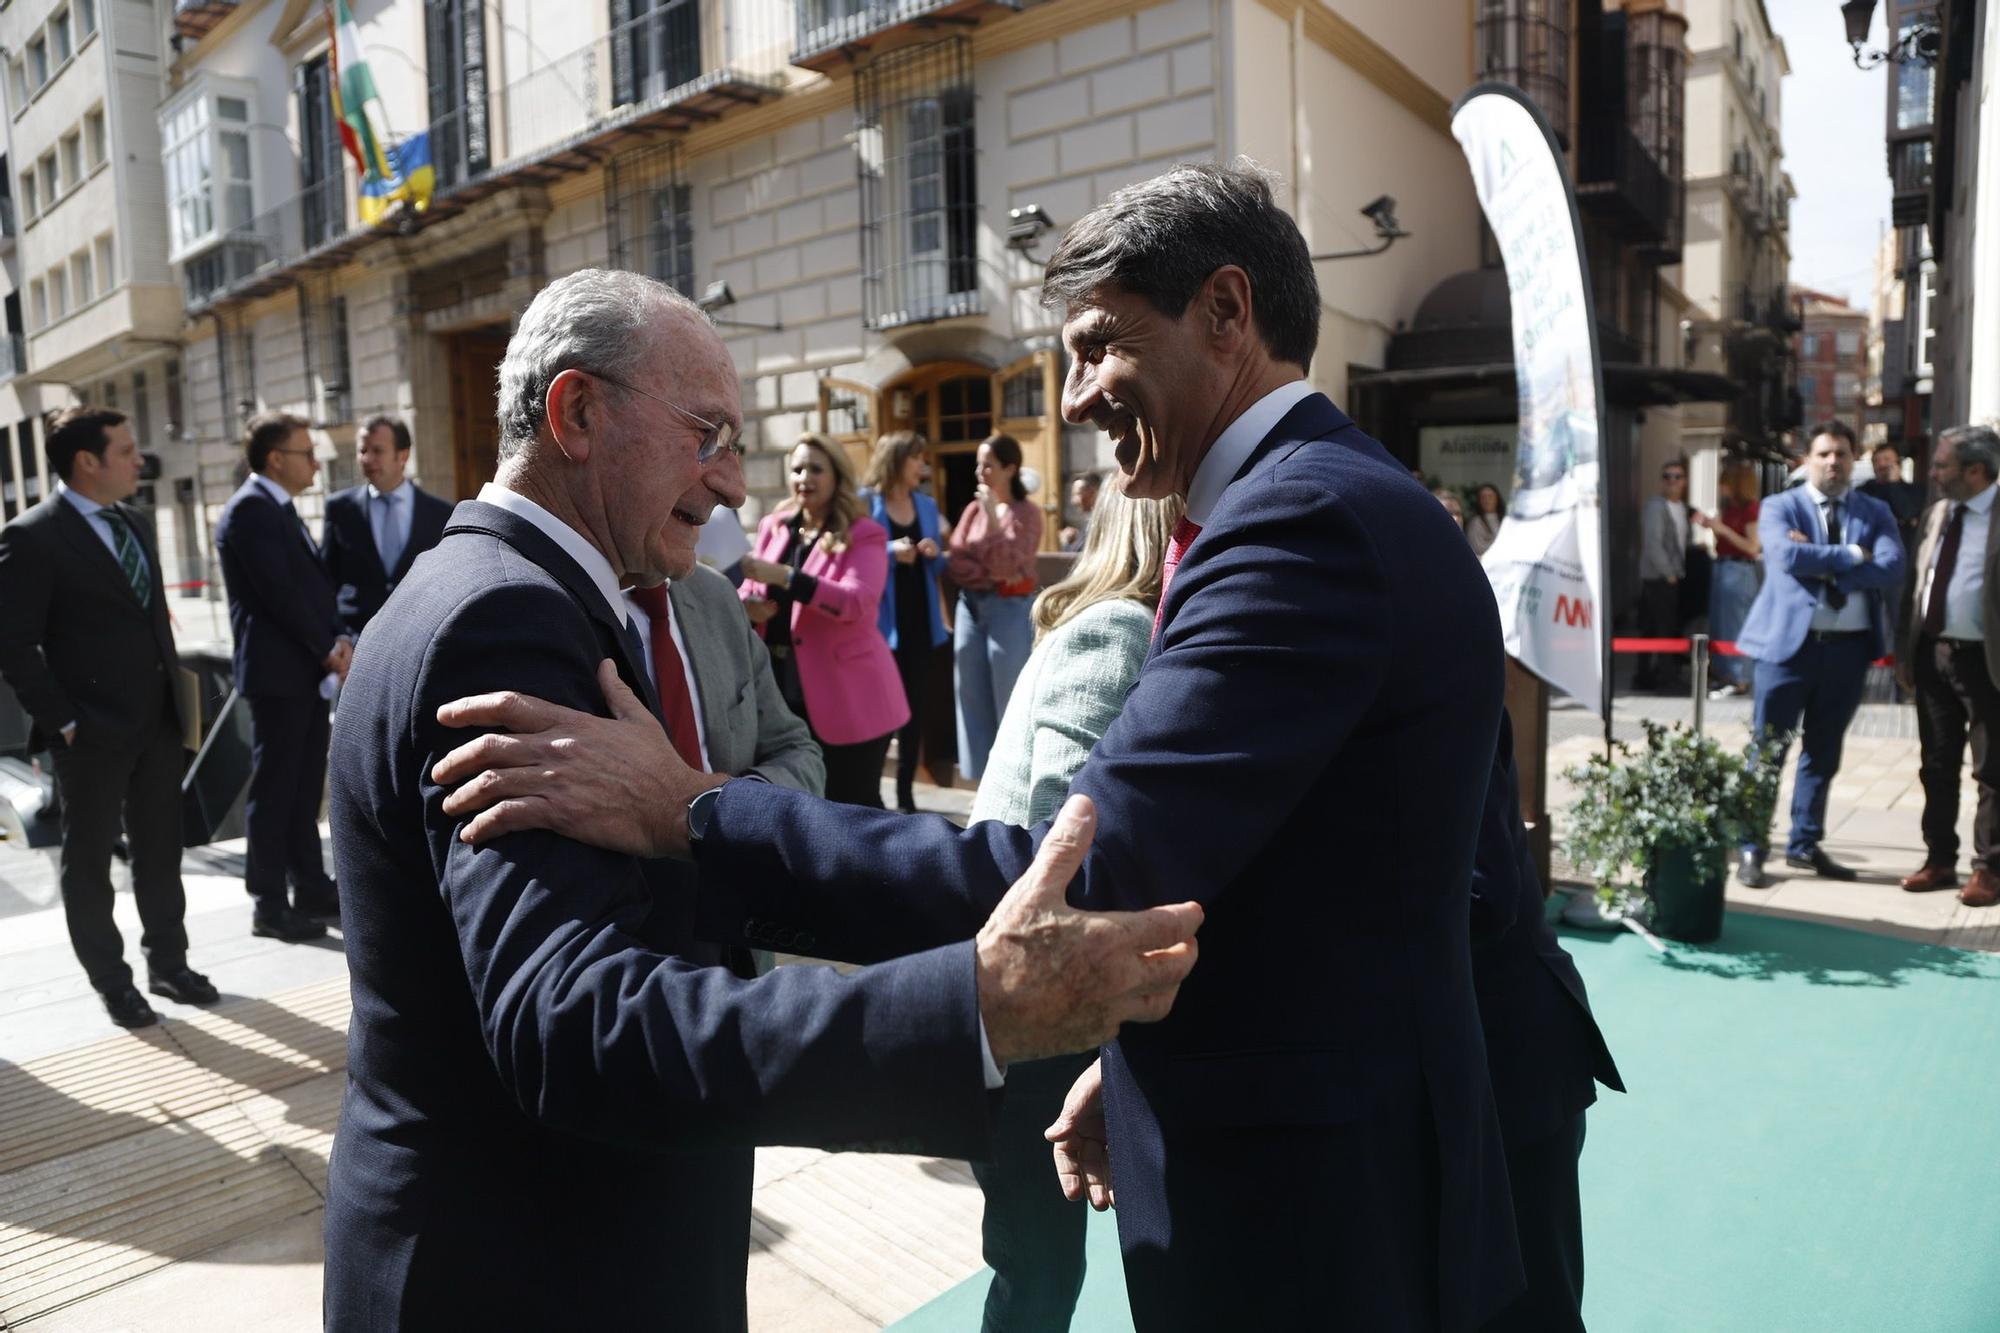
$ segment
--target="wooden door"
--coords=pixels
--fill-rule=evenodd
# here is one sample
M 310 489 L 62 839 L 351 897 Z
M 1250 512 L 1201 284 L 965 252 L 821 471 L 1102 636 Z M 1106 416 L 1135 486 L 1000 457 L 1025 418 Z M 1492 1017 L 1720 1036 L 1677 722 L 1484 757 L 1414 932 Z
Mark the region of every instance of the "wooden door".
M 881 416 L 879 393 L 870 385 L 824 376 L 818 382 L 818 430 L 846 449 L 857 476 L 865 476 Z M 895 427 L 881 426 L 879 430 L 885 431 Z
M 449 353 L 454 445 L 455 490 L 460 499 L 475 496 L 483 483 L 492 480 L 497 470 L 497 373 L 510 337 L 505 325 L 451 336 Z
M 1036 351 L 992 374 L 990 396 L 996 416 L 993 430 L 1013 436 L 1021 444 L 1024 466 L 1035 469 L 1042 481 L 1033 498 L 1044 515 L 1042 550 L 1059 550 L 1064 479 L 1061 456 L 1059 367 L 1055 350 Z

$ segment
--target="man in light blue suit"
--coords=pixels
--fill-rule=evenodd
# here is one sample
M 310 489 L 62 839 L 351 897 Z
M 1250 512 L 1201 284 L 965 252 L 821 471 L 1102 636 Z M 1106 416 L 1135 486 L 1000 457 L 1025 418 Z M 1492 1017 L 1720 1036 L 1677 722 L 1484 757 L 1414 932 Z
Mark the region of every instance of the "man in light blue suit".
M 1767 577 L 1737 641 L 1743 653 L 1755 659 L 1755 731 L 1759 737 L 1800 735 L 1800 752 L 1785 863 L 1827 879 L 1854 880 L 1857 873 L 1829 857 L 1822 848 L 1828 787 L 1839 767 L 1845 731 L 1859 705 L 1869 664 L 1892 650 L 1891 596 L 1901 585 L 1905 557 L 1893 512 L 1882 502 L 1848 488 L 1857 450 L 1853 432 L 1844 422 L 1830 421 L 1814 427 L 1802 484 L 1765 500 L 1758 523 Z M 1747 888 L 1766 885 L 1763 844 L 1743 846 L 1738 877 Z

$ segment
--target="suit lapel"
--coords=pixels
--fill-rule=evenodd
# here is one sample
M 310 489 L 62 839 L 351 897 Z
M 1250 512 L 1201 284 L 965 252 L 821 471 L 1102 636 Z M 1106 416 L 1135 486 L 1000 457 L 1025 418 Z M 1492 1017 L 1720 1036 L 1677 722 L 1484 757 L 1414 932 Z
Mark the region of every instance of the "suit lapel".
M 607 607 L 596 583 L 560 546 L 531 523 L 503 509 L 471 499 L 458 504 L 443 532 L 466 531 L 480 532 L 501 539 L 559 581 L 586 612 L 604 630 L 613 646 L 621 677 L 658 718 L 661 709 L 642 657 L 635 660 L 621 608 Z
M 56 526 L 79 556 L 82 567 L 96 571 L 98 575 L 109 580 L 135 609 L 143 609 L 122 567 L 93 530 L 90 522 L 70 503 L 57 494 L 49 499 L 57 507 Z M 158 568 L 154 559 L 153 568 Z
M 436 511 L 445 507 L 413 484 L 411 493 L 412 509 L 409 530 L 395 568 L 386 575 L 387 581 L 399 583 L 405 578 L 417 555 L 436 541 L 443 531 L 442 517 Z M 372 546 L 372 528 L 369 534 Z
M 700 598 L 686 590 L 687 580 L 674 580 L 669 587 L 670 613 L 677 618 L 696 688 L 697 703 L 713 757 L 723 736 L 722 723 L 733 700 L 731 675 L 719 649 L 720 633 L 708 619 Z

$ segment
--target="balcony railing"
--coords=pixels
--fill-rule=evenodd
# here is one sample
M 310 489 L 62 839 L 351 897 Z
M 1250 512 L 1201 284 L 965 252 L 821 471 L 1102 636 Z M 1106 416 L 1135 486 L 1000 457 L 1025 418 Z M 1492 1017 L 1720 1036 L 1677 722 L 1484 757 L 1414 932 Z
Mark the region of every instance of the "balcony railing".
M 1899 228 L 1923 225 L 1928 219 L 1933 173 L 1933 146 L 1929 138 L 1897 141 L 1891 145 L 1889 171 L 1892 184 L 1892 225 Z
M 1667 175 L 1621 117 L 1609 114 L 1586 117 L 1579 136 L 1577 195 L 1579 207 L 1609 217 L 1628 239 L 1658 243 L 1677 233 L 1674 189 Z
M 790 63 L 822 71 L 855 54 L 856 49 L 906 24 L 919 36 L 936 36 L 938 25 L 976 22 L 981 11 L 1020 10 L 1023 0 L 796 0 L 796 36 Z
M 10 379 L 27 371 L 27 361 L 24 333 L 10 332 L 0 338 L 0 380 Z
M 289 268 L 349 236 L 343 177 L 333 175 L 224 234 L 219 243 L 182 261 L 184 295 L 189 308 L 199 308 L 264 274 Z
M 237 0 L 174 0 L 173 11 L 174 32 L 187 41 L 198 41 L 237 7 Z

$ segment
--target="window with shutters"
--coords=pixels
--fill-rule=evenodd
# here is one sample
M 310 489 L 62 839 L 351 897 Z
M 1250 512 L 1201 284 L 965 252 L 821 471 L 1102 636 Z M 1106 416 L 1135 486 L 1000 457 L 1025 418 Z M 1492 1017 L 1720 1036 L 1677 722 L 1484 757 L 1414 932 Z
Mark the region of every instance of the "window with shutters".
M 295 71 L 295 94 L 300 131 L 299 180 L 302 237 L 305 250 L 310 250 L 344 233 L 347 221 L 342 148 L 333 115 L 329 60 L 325 55 L 299 65 Z
M 897 49 L 871 62 L 856 74 L 857 117 L 855 140 L 861 191 L 864 323 L 875 330 L 982 312 L 977 265 L 977 209 L 974 104 L 970 73 L 970 43 L 956 37 L 925 45 Z
M 480 0 L 425 0 L 426 48 L 431 145 L 438 192 L 442 193 L 485 172 L 491 166 L 491 153 L 484 13 Z
M 695 80 L 702 73 L 701 44 L 701 13 L 699 0 L 611 0 L 612 55 L 617 104 L 623 106 L 659 100 L 672 90 Z

